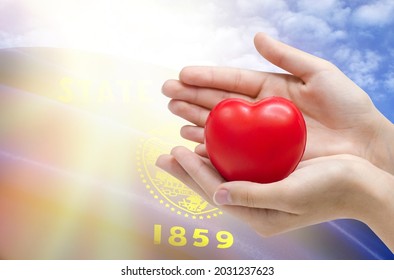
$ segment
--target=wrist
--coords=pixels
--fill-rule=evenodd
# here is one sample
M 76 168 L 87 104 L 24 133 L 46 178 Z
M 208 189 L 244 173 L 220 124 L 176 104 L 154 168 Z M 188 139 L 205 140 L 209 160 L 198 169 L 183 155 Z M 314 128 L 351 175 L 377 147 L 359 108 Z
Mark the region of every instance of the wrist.
M 358 178 L 358 187 L 361 191 L 363 198 L 360 202 L 360 207 L 354 217 L 368 225 L 383 242 L 394 252 L 394 176 L 387 172 L 380 169 L 368 162 L 366 162 L 360 172 Z
M 376 132 L 372 140 L 366 148 L 365 157 L 367 159 L 376 166 L 394 175 L 394 125 L 387 119 L 382 115 L 381 115 L 378 122 L 379 123 L 377 127 Z

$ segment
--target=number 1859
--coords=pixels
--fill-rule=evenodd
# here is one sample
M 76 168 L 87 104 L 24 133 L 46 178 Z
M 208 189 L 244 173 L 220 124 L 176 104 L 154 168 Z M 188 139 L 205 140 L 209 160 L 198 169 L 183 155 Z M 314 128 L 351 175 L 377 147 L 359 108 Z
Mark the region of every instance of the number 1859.
M 172 246 L 179 247 L 186 246 L 189 242 L 193 242 L 192 245 L 196 247 L 205 247 L 209 245 L 211 241 L 208 235 L 209 231 L 208 229 L 194 228 L 192 235 L 191 240 L 188 239 L 187 230 L 183 227 L 179 226 L 174 226 L 169 229 L 169 237 L 165 240 Z M 229 248 L 233 245 L 234 241 L 233 235 L 227 231 L 218 231 L 215 236 L 215 244 L 216 248 L 223 249 Z M 162 239 L 163 235 L 162 230 L 162 225 L 156 223 L 154 226 L 154 239 L 153 237 L 154 244 L 159 245 L 163 243 Z M 168 232 L 164 235 L 168 236 Z

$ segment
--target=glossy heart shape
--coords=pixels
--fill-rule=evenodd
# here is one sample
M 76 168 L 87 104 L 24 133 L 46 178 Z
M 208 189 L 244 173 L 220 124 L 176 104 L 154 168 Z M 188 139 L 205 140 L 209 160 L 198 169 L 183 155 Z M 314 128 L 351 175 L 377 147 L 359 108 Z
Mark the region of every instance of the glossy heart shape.
M 251 103 L 241 99 L 227 99 L 217 104 L 209 114 L 205 127 L 205 142 L 208 155 L 213 165 L 224 178 L 229 181 L 249 181 L 261 183 L 269 183 L 283 179 L 292 173 L 302 158 L 306 144 L 307 131 L 303 116 L 299 109 L 289 100 L 279 97 L 269 97 L 255 103 Z

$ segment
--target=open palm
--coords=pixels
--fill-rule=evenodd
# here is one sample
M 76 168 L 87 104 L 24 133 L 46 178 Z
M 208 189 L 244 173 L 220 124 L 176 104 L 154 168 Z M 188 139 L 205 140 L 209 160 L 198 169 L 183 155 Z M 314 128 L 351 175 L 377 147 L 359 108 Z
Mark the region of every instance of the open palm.
M 193 123 L 193 126 L 186 126 L 182 128 L 181 133 L 184 138 L 200 143 L 204 143 L 204 125 L 210 111 L 221 100 L 229 98 L 241 98 L 251 101 L 256 101 L 269 96 L 281 96 L 291 100 L 303 113 L 308 128 L 308 139 L 304 159 L 308 159 L 322 156 L 346 153 L 364 157 L 368 157 L 371 142 L 379 132 L 379 124 L 382 117 L 365 92 L 344 75 L 337 67 L 327 61 L 286 45 L 267 36 L 260 32 L 255 38 L 255 46 L 262 56 L 272 63 L 290 73 L 271 73 L 223 67 L 187 67 L 182 70 L 178 80 L 169 80 L 163 86 L 163 93 L 172 99 L 168 108 L 175 114 Z M 205 154 L 205 147 L 201 145 L 195 150 L 201 155 Z
M 260 33 L 255 36 L 255 46 L 263 57 L 289 73 L 271 73 L 220 67 L 187 67 L 182 70 L 178 80 L 169 80 L 163 86 L 163 93 L 171 98 L 169 109 L 175 114 L 193 123 L 182 128 L 181 133 L 184 138 L 200 143 L 196 148 L 195 153 L 183 147 L 175 147 L 169 155 L 162 155 L 157 159 L 156 165 L 178 178 L 212 204 L 220 205 L 222 209 L 248 223 L 258 232 L 264 235 L 271 235 L 325 221 L 343 217 L 359 219 L 369 225 L 393 251 L 394 245 L 394 224 L 386 222 L 394 216 L 393 198 L 394 168 L 394 126 L 374 106 L 367 94 L 343 74 L 339 69 L 329 62 L 288 46 Z M 238 181 L 226 182 L 212 165 L 207 157 L 204 142 L 204 126 L 210 111 L 218 102 L 228 98 L 241 98 L 254 102 L 269 96 L 280 96 L 291 100 L 303 113 L 308 129 L 307 144 L 303 159 L 295 171 L 283 180 L 262 186 L 255 183 Z

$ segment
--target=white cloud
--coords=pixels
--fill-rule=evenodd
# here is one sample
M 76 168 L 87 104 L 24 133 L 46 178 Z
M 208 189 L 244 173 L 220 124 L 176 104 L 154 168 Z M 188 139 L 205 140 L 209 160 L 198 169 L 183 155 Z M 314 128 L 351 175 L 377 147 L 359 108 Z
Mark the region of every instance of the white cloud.
M 18 31 L 0 33 L 2 41 L 0 47 L 37 46 L 72 48 L 112 54 L 155 63 L 178 69 L 186 64 L 202 61 L 212 64 L 206 53 L 212 49 L 212 44 L 209 40 L 215 32 L 212 23 L 216 13 L 212 8 L 210 1 L 183 1 L 174 5 L 172 1 L 157 1 L 149 0 L 145 1 L 125 0 L 115 1 L 73 0 L 61 2 L 46 0 L 21 0 L 11 7 L 5 6 L 0 12 L 0 18 L 16 9 L 23 8 L 25 20 L 20 25 Z M 6 23 L 12 23 L 10 18 Z
M 261 57 L 254 48 L 253 37 L 259 31 L 265 32 L 276 38 L 330 60 L 339 65 L 350 78 L 367 91 L 376 100 L 383 100 L 387 95 L 386 90 L 394 90 L 394 74 L 379 75 L 385 67 L 383 63 L 394 49 L 387 49 L 385 54 L 364 48 L 358 39 L 369 40 L 382 35 L 373 33 L 369 25 L 383 25 L 392 22 L 390 15 L 394 13 L 394 1 L 379 1 L 351 9 L 348 1 L 336 0 L 301 0 L 297 1 L 285 0 L 235 0 L 201 1 L 185 0 L 175 3 L 170 0 L 154 1 L 120 0 L 114 1 L 74 0 L 62 1 L 60 7 L 52 0 L 19 0 L 14 2 L 7 0 L 7 3 L 18 3 L 11 5 L 4 5 L 0 12 L 0 18 L 11 26 L 16 26 L 10 19 L 16 17 L 2 17 L 9 7 L 21 7 L 26 16 L 24 21 L 17 20 L 17 33 L 0 26 L 0 48 L 23 46 L 41 46 L 83 49 L 96 52 L 109 53 L 178 70 L 186 65 L 218 65 L 272 71 L 281 71 Z M 363 28 L 357 28 L 357 33 L 351 34 L 355 25 L 363 24 Z
M 215 32 L 210 45 L 213 50 L 209 55 L 216 58 L 217 64 L 262 69 L 262 60 L 257 54 L 253 46 L 253 37 L 257 32 L 262 31 L 291 44 L 297 43 L 298 46 L 306 46 L 315 53 L 322 53 L 333 44 L 347 37 L 347 33 L 342 27 L 344 21 L 349 13 L 349 8 L 344 8 L 340 1 L 329 0 L 321 1 L 318 6 L 314 1 L 302 0 L 295 7 L 293 1 L 262 1 L 258 0 L 246 1 L 239 0 L 234 2 L 230 1 L 219 1 L 213 2 L 215 13 L 219 16 L 214 20 Z M 264 64 L 264 68 L 276 69 Z M 252 57 L 257 58 L 254 64 Z M 337 23 L 333 24 L 334 18 Z
M 347 46 L 341 46 L 334 54 L 334 58 L 343 65 L 345 66 L 344 72 L 356 83 L 360 86 L 367 89 L 373 90 L 379 87 L 379 79 L 376 77 L 382 58 L 379 54 L 370 50 L 357 50 Z
M 256 16 L 263 18 L 269 17 L 271 19 L 277 15 L 282 13 L 283 11 L 287 11 L 289 8 L 285 0 L 268 0 L 264 1 L 258 0 L 247 0 L 249 1 L 241 0 L 237 0 L 236 3 L 234 12 L 242 15 L 243 17 Z M 225 1 L 222 3 L 226 4 L 230 1 Z
M 391 72 L 386 75 L 386 79 L 384 80 L 384 84 L 387 89 L 392 92 L 393 95 L 394 91 L 394 72 Z
M 11 48 L 17 46 L 21 46 L 26 45 L 25 38 L 22 36 L 10 34 L 10 33 L 0 30 L 0 49 L 7 48 Z
M 313 15 L 314 17 L 318 17 L 331 24 L 342 26 L 347 22 L 348 17 L 351 12 L 351 8 L 344 6 L 343 1 L 335 0 L 322 0 L 318 1 L 314 0 L 301 0 L 297 2 L 297 7 L 299 12 L 306 15 Z
M 302 41 L 306 42 L 310 45 L 313 44 L 323 48 L 325 44 L 333 43 L 346 37 L 346 32 L 342 30 L 333 30 L 331 26 L 324 20 L 320 18 L 313 16 L 309 15 L 305 15 L 301 13 L 290 13 L 285 14 L 279 24 L 281 31 L 286 37 L 290 38 L 290 41 Z
M 1 9 L 6 6 L 10 3 L 11 3 L 12 0 L 0 0 L 0 9 Z
M 363 5 L 359 7 L 354 11 L 353 16 L 353 20 L 357 25 L 364 26 L 383 26 L 392 22 L 394 19 L 393 15 L 394 11 L 394 1 L 390 0 L 381 0 L 374 3 Z
M 288 0 L 213 1 L 205 0 L 197 1 L 185 0 L 174 5 L 172 1 L 125 1 L 83 1 L 73 0 L 62 2 L 62 10 L 50 0 L 36 0 L 35 4 L 26 0 L 19 0 L 27 14 L 28 22 L 35 26 L 25 26 L 25 30 L 17 34 L 9 34 L 0 30 L 1 47 L 8 47 L 25 45 L 48 46 L 79 48 L 126 56 L 178 69 L 187 64 L 198 64 L 225 65 L 271 71 L 276 69 L 261 58 L 253 46 L 253 37 L 258 31 L 263 31 L 275 37 L 328 58 L 333 58 L 341 62 L 348 61 L 345 71 L 353 76 L 356 81 L 365 85 L 372 85 L 374 74 L 378 68 L 373 61 L 379 65 L 379 57 L 360 50 L 360 47 L 349 44 L 346 48 L 342 47 L 332 56 L 333 51 L 339 45 L 343 45 L 348 37 L 347 28 L 351 11 L 344 1 L 336 0 L 301 0 L 296 2 Z M 370 6 L 374 9 L 388 6 L 390 1 L 380 1 Z M 360 14 L 368 6 L 363 6 L 356 11 Z
M 322 0 L 318 1 L 312 0 L 301 0 L 297 1 L 297 7 L 301 10 L 305 11 L 312 14 L 323 16 L 328 14 L 331 13 L 330 9 L 334 9 L 338 6 L 339 2 L 340 1 L 334 0 Z

